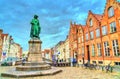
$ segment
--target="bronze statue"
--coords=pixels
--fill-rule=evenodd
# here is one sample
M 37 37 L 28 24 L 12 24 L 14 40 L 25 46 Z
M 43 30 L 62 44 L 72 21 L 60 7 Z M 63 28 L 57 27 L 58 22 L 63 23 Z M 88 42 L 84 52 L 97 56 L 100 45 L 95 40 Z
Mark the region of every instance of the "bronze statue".
M 40 24 L 39 23 L 38 16 L 36 15 L 34 15 L 34 17 L 31 22 L 31 28 L 30 37 L 33 39 L 40 39 L 39 35 L 41 30 Z

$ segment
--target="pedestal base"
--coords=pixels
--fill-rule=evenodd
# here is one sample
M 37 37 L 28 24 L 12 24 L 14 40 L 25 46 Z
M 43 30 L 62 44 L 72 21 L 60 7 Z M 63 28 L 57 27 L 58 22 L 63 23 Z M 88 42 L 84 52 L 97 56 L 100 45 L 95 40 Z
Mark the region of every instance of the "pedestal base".
M 16 67 L 16 71 L 38 71 L 51 69 L 51 66 L 47 64 L 46 65 L 42 65 L 30 66 L 20 66 Z
M 39 76 L 44 75 L 52 75 L 62 71 L 61 69 L 54 68 L 50 66 L 50 65 L 46 63 L 42 60 L 41 49 L 41 44 L 42 42 L 41 41 L 37 39 L 38 40 L 30 40 L 29 42 L 29 46 L 28 61 L 23 63 L 22 62 L 22 66 L 19 66 L 13 69 L 11 69 L 4 73 L 1 73 L 1 76 L 14 77 L 18 77 L 16 78 L 21 77 L 26 77 L 37 76 L 41 75 Z
M 42 62 L 43 61 L 40 53 L 29 53 L 28 60 L 28 62 Z
M 24 77 L 28 77 L 41 76 L 49 75 L 53 75 L 57 73 L 62 72 L 62 70 L 61 69 L 52 67 L 52 68 L 48 70 L 34 71 L 16 71 L 15 69 L 11 69 L 8 71 L 4 73 L 1 73 L 1 76 L 4 77 L 13 77 L 17 78 Z

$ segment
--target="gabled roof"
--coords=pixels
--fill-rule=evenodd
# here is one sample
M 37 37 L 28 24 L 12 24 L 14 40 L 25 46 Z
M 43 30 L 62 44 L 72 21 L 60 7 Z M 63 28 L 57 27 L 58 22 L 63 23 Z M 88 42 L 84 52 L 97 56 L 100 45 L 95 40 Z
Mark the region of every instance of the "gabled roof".
M 106 0 L 106 4 L 104 10 L 103 15 L 105 15 L 107 10 L 108 10 L 108 8 L 112 6 L 115 7 L 120 7 L 120 2 L 117 0 Z M 110 4 L 110 5 L 109 6 L 109 4 Z
M 102 18 L 102 15 L 93 13 L 90 9 L 89 11 L 89 15 L 88 16 L 91 14 L 95 17 L 97 21 L 101 22 Z
M 80 27 L 82 28 L 83 32 L 86 27 L 86 25 L 81 25 L 80 23 Z
M 82 25 L 82 27 L 85 34 L 88 30 L 88 26 L 84 25 Z
M 98 21 L 101 22 L 102 18 L 102 15 L 98 14 L 93 14 Z

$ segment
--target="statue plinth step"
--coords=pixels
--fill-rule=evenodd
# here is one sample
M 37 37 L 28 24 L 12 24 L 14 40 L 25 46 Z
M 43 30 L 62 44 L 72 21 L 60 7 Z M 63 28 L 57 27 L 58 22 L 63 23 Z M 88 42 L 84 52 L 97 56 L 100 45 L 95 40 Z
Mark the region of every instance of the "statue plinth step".
M 16 67 L 16 70 L 19 71 L 35 71 L 46 70 L 51 69 L 51 66 L 47 64 L 43 65 L 35 65 L 31 66 L 33 65 L 29 66 L 20 66 Z

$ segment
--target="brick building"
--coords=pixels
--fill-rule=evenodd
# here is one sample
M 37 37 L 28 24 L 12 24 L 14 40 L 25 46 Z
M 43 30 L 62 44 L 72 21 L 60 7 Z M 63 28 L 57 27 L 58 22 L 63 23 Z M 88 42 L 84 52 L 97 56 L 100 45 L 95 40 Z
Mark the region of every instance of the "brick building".
M 78 59 L 78 41 L 77 40 L 78 36 L 77 38 L 78 29 L 79 25 L 78 25 L 74 22 L 75 23 L 70 22 L 70 29 L 68 37 L 69 39 L 69 45 L 70 53 L 71 61 L 73 61 L 73 59 L 79 60 Z
M 91 11 L 89 11 L 88 16 L 86 21 L 86 25 L 78 25 L 74 23 L 73 25 L 71 22 L 70 26 L 69 37 L 70 44 L 70 48 L 71 58 L 76 58 L 78 63 L 82 63 L 87 62 L 101 64 L 108 65 L 106 64 L 112 63 L 110 64 L 120 65 L 120 28 L 120 3 L 115 0 L 105 0 L 107 1 L 106 4 L 103 14 L 96 14 Z

